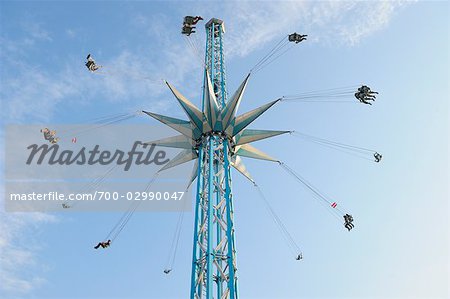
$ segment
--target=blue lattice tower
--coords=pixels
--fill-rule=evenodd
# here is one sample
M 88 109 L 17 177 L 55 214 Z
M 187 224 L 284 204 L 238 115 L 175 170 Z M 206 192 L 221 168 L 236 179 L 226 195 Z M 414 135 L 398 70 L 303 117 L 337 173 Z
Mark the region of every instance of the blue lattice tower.
M 218 112 L 222 111 L 227 101 L 225 74 L 223 60 L 223 49 L 222 36 L 224 32 L 223 21 L 216 19 L 212 19 L 206 25 L 206 32 L 205 81 L 211 80 L 212 90 L 206 90 L 203 95 L 203 109 L 207 114 L 204 120 L 213 130 L 204 134 L 199 149 L 198 181 L 194 230 L 191 288 L 191 298 L 213 298 L 237 298 L 236 255 L 234 237 L 229 149 L 228 140 L 221 130 L 217 117 Z
M 190 183 L 197 179 L 197 188 L 195 208 L 193 248 L 190 298 L 238 298 L 235 234 L 233 222 L 233 206 L 231 166 L 254 183 L 240 157 L 247 157 L 271 161 L 277 161 L 248 143 L 290 132 L 286 131 L 254 130 L 245 128 L 279 100 L 274 101 L 239 116 L 235 116 L 250 75 L 246 77 L 231 98 L 227 97 L 223 48 L 224 25 L 222 21 L 213 18 L 206 25 L 206 46 L 202 110 L 200 110 L 171 85 L 166 83 L 189 118 L 187 121 L 144 111 L 150 116 L 178 131 L 181 135 L 149 142 L 161 146 L 184 149 L 160 170 L 164 170 L 192 160 L 196 161 Z

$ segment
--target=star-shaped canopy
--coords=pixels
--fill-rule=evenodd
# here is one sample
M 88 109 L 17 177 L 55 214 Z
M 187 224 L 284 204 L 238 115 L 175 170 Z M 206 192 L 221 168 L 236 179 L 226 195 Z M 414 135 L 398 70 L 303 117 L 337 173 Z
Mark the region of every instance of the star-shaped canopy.
M 143 112 L 172 128 L 181 134 L 179 135 L 154 141 L 145 142 L 148 144 L 153 144 L 160 146 L 184 149 L 160 170 L 161 171 L 185 163 L 189 161 L 198 159 L 198 150 L 203 137 L 212 133 L 219 134 L 226 137 L 229 141 L 230 145 L 230 164 L 237 170 L 247 178 L 254 183 L 241 158 L 239 157 L 246 157 L 263 160 L 279 162 L 273 158 L 249 144 L 253 142 L 291 132 L 287 131 L 261 130 L 247 129 L 250 124 L 281 99 L 276 100 L 241 115 L 236 116 L 241 100 L 249 79 L 250 73 L 245 79 L 222 109 L 218 103 L 208 73 L 207 78 L 204 88 L 204 107 L 203 112 L 199 109 L 180 93 L 177 89 L 167 82 L 166 83 L 187 115 L 189 120 L 183 120 L 145 111 Z M 196 161 L 190 182 L 191 183 L 195 180 L 197 173 L 198 161 Z

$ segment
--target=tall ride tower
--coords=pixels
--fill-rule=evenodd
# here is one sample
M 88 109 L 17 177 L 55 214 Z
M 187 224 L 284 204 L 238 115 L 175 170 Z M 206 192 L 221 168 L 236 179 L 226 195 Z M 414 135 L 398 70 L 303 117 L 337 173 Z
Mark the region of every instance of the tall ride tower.
M 202 104 L 201 111 L 170 84 L 166 83 L 189 118 L 189 121 L 144 111 L 148 115 L 178 131 L 181 135 L 150 142 L 155 145 L 184 149 L 160 170 L 164 170 L 192 160 L 196 160 L 191 183 L 197 178 L 197 190 L 195 206 L 194 231 L 190 299 L 202 298 L 233 299 L 238 298 L 235 235 L 233 216 L 233 200 L 231 182 L 231 167 L 235 168 L 254 184 L 240 157 L 244 157 L 272 161 L 276 160 L 253 147 L 248 143 L 290 132 L 246 129 L 248 125 L 276 103 L 279 99 L 236 117 L 237 111 L 250 75 L 246 77 L 231 98 L 227 97 L 223 48 L 223 34 L 225 33 L 223 21 L 213 18 L 206 25 L 206 47 Z
M 230 144 L 222 130 L 221 121 L 216 121 L 217 117 L 216 112 L 223 111 L 227 101 L 225 70 L 223 55 L 223 42 L 222 37 L 225 31 L 223 21 L 216 19 L 211 19 L 206 25 L 206 46 L 204 84 L 208 85 L 207 81 L 211 81 L 212 88 L 204 89 L 203 98 L 203 111 L 207 112 L 208 124 L 212 130 L 204 135 L 199 146 L 199 155 L 196 206 L 194 228 L 191 288 L 191 298 L 202 298 L 205 294 L 207 298 L 237 298 L 236 256 L 233 219 L 233 214 L 229 152 Z

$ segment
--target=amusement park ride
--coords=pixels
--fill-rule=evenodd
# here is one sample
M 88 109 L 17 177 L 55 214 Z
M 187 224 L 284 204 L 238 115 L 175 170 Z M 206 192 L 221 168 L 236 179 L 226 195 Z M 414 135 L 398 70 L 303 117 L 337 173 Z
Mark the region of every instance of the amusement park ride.
M 235 169 L 255 184 L 240 157 L 246 157 L 282 163 L 250 145 L 252 142 L 292 132 L 288 131 L 260 130 L 247 128 L 251 123 L 283 98 L 278 99 L 241 115 L 236 115 L 251 73 L 250 72 L 231 97 L 228 96 L 227 89 L 223 46 L 224 24 L 222 20 L 214 18 L 206 23 L 206 52 L 204 64 L 204 76 L 202 110 L 199 109 L 170 84 L 166 83 L 190 120 L 183 120 L 144 111 L 148 115 L 178 131 L 180 135 L 152 142 L 157 145 L 182 149 L 181 153 L 169 162 L 166 168 L 171 167 L 193 160 L 197 169 L 190 181 L 197 179 L 197 187 L 194 222 L 193 250 L 190 298 L 238 298 L 238 286 L 235 237 L 235 230 L 233 224 L 233 200 L 231 168 Z M 306 39 L 306 36 L 295 33 L 288 36 L 288 42 L 298 43 Z M 191 34 L 193 26 L 185 19 L 182 33 Z M 353 227 L 351 215 L 345 214 L 344 219 L 349 230 Z M 303 258 L 300 251 L 295 259 Z M 200 17 L 195 17 L 195 22 L 199 21 Z M 337 203 L 332 203 L 335 209 Z
M 288 133 L 295 133 L 291 131 L 249 129 L 248 126 L 272 106 L 281 101 L 299 101 L 310 102 L 322 97 L 332 98 L 336 101 L 355 96 L 360 103 L 371 105 L 370 101 L 375 101 L 376 93 L 364 85 L 356 89 L 330 89 L 320 92 L 308 92 L 289 97 L 282 97 L 241 115 L 236 115 L 250 76 L 270 63 L 289 49 L 288 44 L 293 45 L 306 40 L 307 35 L 293 33 L 284 38 L 265 56 L 260 60 L 245 78 L 232 96 L 228 96 L 224 58 L 223 39 L 225 28 L 222 20 L 213 18 L 206 23 L 206 53 L 202 65 L 204 69 L 202 107 L 198 108 L 169 83 L 165 82 L 181 106 L 187 116 L 188 120 L 179 119 L 146 111 L 144 113 L 177 131 L 180 135 L 149 142 L 158 146 L 177 148 L 182 151 L 159 171 L 195 160 L 195 169 L 189 183 L 196 181 L 197 188 L 195 206 L 190 299 L 202 298 L 238 298 L 238 287 L 233 202 L 231 168 L 235 169 L 257 186 L 240 157 L 246 157 L 279 163 L 292 176 L 307 187 L 315 197 L 327 203 L 331 209 L 339 219 L 344 219 L 344 227 L 350 231 L 354 227 L 352 216 L 341 211 L 337 203 L 330 200 L 301 176 L 282 162 L 253 147 L 252 142 Z M 382 156 L 373 150 L 344 144 L 295 132 L 304 139 L 329 147 L 362 155 L 371 154 L 378 163 Z M 188 39 L 191 34 L 195 33 L 195 25 L 204 18 L 187 16 L 184 20 L 182 34 Z M 269 206 L 270 211 L 275 221 L 282 229 L 286 237 L 296 251 L 295 260 L 302 260 L 302 254 L 280 220 Z M 87 58 L 86 67 L 93 73 L 102 67 L 97 65 L 90 54 Z M 112 243 L 109 239 L 104 246 L 100 242 L 96 248 L 106 248 Z M 48 136 L 55 138 L 55 134 L 51 135 L 45 127 Z M 169 274 L 172 269 L 168 268 L 163 272 Z M 261 193 L 267 205 L 269 204 Z

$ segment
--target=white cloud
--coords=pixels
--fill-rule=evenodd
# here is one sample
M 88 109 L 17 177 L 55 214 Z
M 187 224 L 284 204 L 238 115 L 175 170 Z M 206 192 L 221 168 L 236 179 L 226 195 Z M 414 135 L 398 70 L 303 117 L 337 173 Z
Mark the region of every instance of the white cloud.
M 69 29 L 71 28 L 65 30 L 66 35 L 70 38 L 75 38 L 77 34 L 75 30 L 73 29 Z
M 34 68 L 33 73 L 29 71 L 30 66 L 15 66 L 19 71 L 16 77 L 7 76 L 3 81 L 0 96 L 8 103 L 3 111 L 3 119 L 16 121 L 25 119 L 41 121 L 49 120 L 58 110 L 58 104 L 64 101 L 75 101 L 86 104 L 99 98 L 116 103 L 134 102 L 134 108 L 150 107 L 159 109 L 163 112 L 176 102 L 167 100 L 166 88 L 160 79 L 164 78 L 178 86 L 189 97 L 200 97 L 201 62 L 203 53 L 194 53 L 182 41 L 178 26 L 172 24 L 162 15 L 148 17 L 138 14 L 132 19 L 131 24 L 147 33 L 158 47 L 139 52 L 127 49 L 106 61 L 96 57 L 99 64 L 103 64 L 105 68 L 97 74 L 88 73 L 80 61 L 65 61 L 65 66 L 55 73 L 51 73 L 42 68 Z M 308 34 L 308 42 L 318 42 L 333 45 L 354 45 L 372 34 L 386 27 L 397 9 L 406 2 L 382 1 L 351 2 L 347 1 L 311 2 L 292 1 L 290 2 L 234 2 L 210 6 L 199 6 L 193 9 L 203 16 L 217 16 L 224 19 L 227 31 L 225 42 L 228 62 L 237 56 L 245 56 L 255 50 L 267 47 L 269 43 L 273 43 L 283 36 L 295 31 Z M 26 55 L 27 42 L 30 48 L 35 41 L 52 41 L 50 34 L 39 23 L 25 25 L 29 35 L 24 40 L 14 41 L 2 39 L 2 47 L 9 62 L 17 64 L 21 56 Z M 203 38 L 201 25 L 192 40 L 203 50 Z M 65 32 L 71 37 L 72 31 Z M 194 72 L 197 76 L 190 76 Z
M 365 18 L 359 19 L 353 18 L 351 24 L 346 26 L 341 23 L 337 28 L 338 34 L 342 39 L 342 40 L 351 44 L 352 45 L 356 44 L 369 35 L 386 27 L 393 16 L 396 9 L 404 5 L 406 2 L 398 2 L 380 1 L 374 5 L 369 2 L 359 6 L 355 6 L 354 9 L 348 11 L 347 14 L 358 12 Z
M 185 73 L 179 70 L 183 68 L 195 68 L 195 65 L 186 66 L 193 62 L 188 59 L 179 59 L 176 65 L 168 64 L 164 61 L 175 59 L 173 52 L 166 52 L 166 58 L 154 63 L 149 59 L 135 55 L 128 51 L 124 51 L 117 56 L 107 61 L 99 61 L 106 66 L 95 74 L 87 71 L 81 63 L 73 61 L 69 62 L 60 70 L 54 73 L 41 68 L 36 68 L 30 71 L 28 66 L 16 66 L 16 76 L 11 76 L 2 80 L 2 87 L 0 91 L 0 97 L 5 105 L 1 113 L 4 121 L 13 121 L 44 122 L 49 121 L 58 110 L 58 105 L 73 103 L 84 105 L 97 99 L 102 99 L 114 103 L 134 103 L 129 106 L 141 108 L 145 105 L 155 107 L 161 112 L 167 109 L 163 101 L 159 98 L 166 89 L 163 83 L 162 78 L 171 78 L 171 81 L 180 82 L 184 80 Z
M 51 215 L 40 213 L 10 213 L 0 212 L 0 288 L 0 295 L 9 296 L 20 293 L 27 293 L 40 286 L 46 281 L 40 277 L 41 273 L 39 264 L 38 253 L 40 248 L 39 241 L 34 238 L 30 231 L 34 230 L 44 223 L 52 223 L 58 220 L 56 217 Z M 3 205 L 2 199 L 0 201 Z
M 55 105 L 69 95 L 75 92 L 74 87 L 61 80 L 56 80 L 44 72 L 40 72 L 36 71 L 23 71 L 18 77 L 6 79 L 2 81 L 2 89 L 0 93 L 1 99 L 8 103 L 2 112 L 4 119 L 16 121 L 29 118 L 33 121 L 45 121 L 56 109 Z
M 0 270 L 0 277 L 2 281 L 2 288 L 6 295 L 7 294 L 13 296 L 12 293 L 16 295 L 19 293 L 24 294 L 31 292 L 34 288 L 35 289 L 46 281 L 43 279 L 38 277 L 34 277 L 31 279 L 27 279 L 27 280 L 16 277 L 9 275 L 4 275 Z
M 42 27 L 42 24 L 38 23 L 24 23 L 23 26 L 25 30 L 29 35 L 31 40 L 36 41 L 52 41 L 52 39 L 49 32 Z
M 266 44 L 295 31 L 309 35 L 309 42 L 319 42 L 327 44 L 353 46 L 371 34 L 385 28 L 397 10 L 409 2 L 401 1 L 360 1 L 356 2 L 348 1 L 313 1 L 309 2 L 301 1 L 291 1 L 249 2 L 244 1 L 240 2 L 228 2 L 215 7 L 199 6 L 197 11 L 206 16 L 215 16 L 224 19 L 227 31 L 226 41 L 228 56 L 245 56 L 257 49 L 265 47 Z
M 113 103 L 125 103 L 134 109 L 146 108 L 156 112 L 164 112 L 175 102 L 167 101 L 167 88 L 163 82 L 163 78 L 177 85 L 186 82 L 187 75 L 196 69 L 201 75 L 200 64 L 186 51 L 184 43 L 169 44 L 170 40 L 160 40 L 164 47 L 158 46 L 158 50 L 151 49 L 144 54 L 127 49 L 106 60 L 100 55 L 94 57 L 98 64 L 105 66 L 95 73 L 91 73 L 85 68 L 83 60 L 66 59 L 58 68 L 47 69 L 45 65 L 32 65 L 24 63 L 27 59 L 28 50 L 33 49 L 33 43 L 27 43 L 29 36 L 23 39 L 13 40 L 0 37 L 2 53 L 0 57 L 3 63 L 13 71 L 2 77 L 0 93 L 0 98 L 4 107 L 1 112 L 3 121 L 49 122 L 57 112 L 60 104 L 74 104 L 86 105 L 98 99 Z M 199 84 L 201 76 L 196 76 L 188 85 Z M 186 88 L 186 90 L 195 90 L 194 94 L 198 95 L 200 89 L 194 88 Z M 152 33 L 156 32 L 156 28 L 149 27 Z M 166 51 L 158 51 L 162 47 Z M 161 38 L 167 38 L 162 33 Z M 188 55 L 179 55 L 184 53 Z
M 1 208 L 0 211 L 0 298 L 13 298 L 28 293 L 42 285 L 46 281 L 41 277 L 42 271 L 42 264 L 39 259 L 39 252 L 42 248 L 42 241 L 36 238 L 37 232 L 42 229 L 41 225 L 55 223 L 59 220 L 56 216 L 39 212 L 31 213 L 7 213 Z M 5 192 L 4 179 L 4 174 L 0 172 L 0 207 L 4 206 L 4 196 Z M 0 145 L 0 168 L 4 167 L 4 144 Z M 0 140 L 4 140 L 4 132 L 0 131 Z

